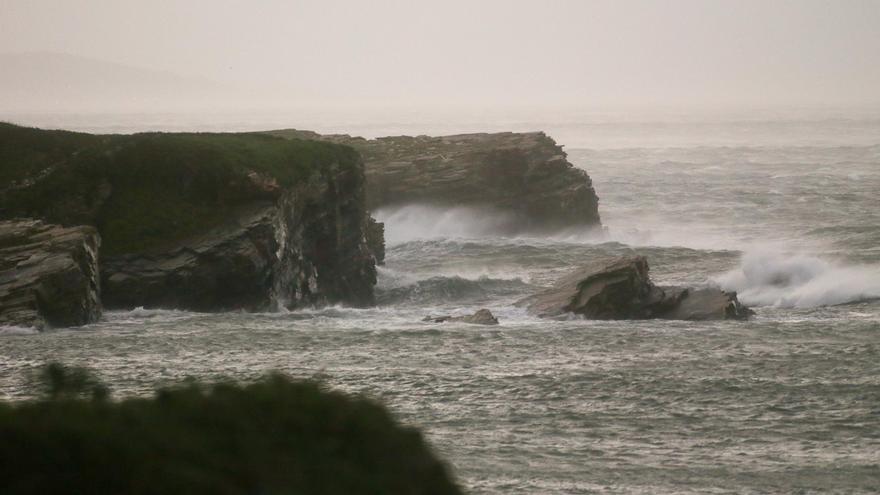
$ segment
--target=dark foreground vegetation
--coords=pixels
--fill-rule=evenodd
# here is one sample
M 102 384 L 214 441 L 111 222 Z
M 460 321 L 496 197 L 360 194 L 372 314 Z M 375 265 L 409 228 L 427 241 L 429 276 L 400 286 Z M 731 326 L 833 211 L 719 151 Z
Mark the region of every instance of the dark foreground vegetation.
M 206 386 L 195 384 L 159 390 L 154 397 L 111 401 L 108 390 L 82 369 L 71 369 L 55 364 L 44 370 L 45 397 L 39 401 L 0 405 L 0 493 L 5 495 L 26 494 L 191 494 L 460 494 L 444 464 L 433 455 L 418 431 L 397 424 L 384 407 L 373 402 L 324 390 L 318 384 L 294 381 L 275 373 L 249 385 L 222 383 Z

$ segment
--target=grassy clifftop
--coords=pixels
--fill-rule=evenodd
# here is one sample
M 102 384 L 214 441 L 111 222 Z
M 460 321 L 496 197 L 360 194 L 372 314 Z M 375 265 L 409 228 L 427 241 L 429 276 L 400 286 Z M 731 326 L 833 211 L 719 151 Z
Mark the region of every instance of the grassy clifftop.
M 147 250 L 202 232 L 219 223 L 233 210 L 244 203 L 273 199 L 281 188 L 294 186 L 315 173 L 327 170 L 330 166 L 355 167 L 361 162 L 353 148 L 330 143 L 295 139 L 291 140 L 253 133 L 147 133 L 131 135 L 100 135 L 35 129 L 0 123 L 0 219 L 21 216 L 39 217 L 60 224 L 91 224 L 97 226 L 103 238 L 105 252 L 111 255 Z

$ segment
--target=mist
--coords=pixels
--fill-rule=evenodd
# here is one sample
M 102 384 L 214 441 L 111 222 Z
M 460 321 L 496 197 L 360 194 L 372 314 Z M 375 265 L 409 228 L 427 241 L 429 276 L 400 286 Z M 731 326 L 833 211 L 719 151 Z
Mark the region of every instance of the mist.
M 184 109 L 406 107 L 424 108 L 525 107 L 586 108 L 839 106 L 877 107 L 880 99 L 880 3 L 867 1 L 628 1 L 371 1 L 117 1 L 5 0 L 0 7 L 0 48 L 5 69 L 0 77 L 0 111 L 165 110 Z

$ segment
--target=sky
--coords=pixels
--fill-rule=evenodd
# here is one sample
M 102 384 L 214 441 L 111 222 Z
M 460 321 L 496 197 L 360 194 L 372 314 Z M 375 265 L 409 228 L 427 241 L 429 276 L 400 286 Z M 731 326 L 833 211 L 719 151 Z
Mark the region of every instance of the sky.
M 880 105 L 880 0 L 742 0 L 544 1 L 492 0 L 372 0 L 368 1 L 228 0 L 0 0 L 0 53 L 58 52 L 205 80 L 263 98 L 293 102 L 360 104 L 625 105 Z

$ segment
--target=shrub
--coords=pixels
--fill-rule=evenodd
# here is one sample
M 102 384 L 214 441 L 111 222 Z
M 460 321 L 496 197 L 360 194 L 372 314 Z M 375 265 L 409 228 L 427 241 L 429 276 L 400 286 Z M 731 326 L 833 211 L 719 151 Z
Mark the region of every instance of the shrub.
M 135 398 L 118 401 L 109 400 L 99 383 L 82 371 L 53 365 L 44 372 L 49 380 L 48 397 L 32 402 L 0 405 L 0 492 L 6 495 L 27 494 L 158 494 L 269 494 L 460 494 L 443 463 L 434 456 L 417 430 L 397 424 L 385 408 L 375 402 L 326 390 L 316 383 L 294 381 L 280 374 L 270 374 L 254 384 L 217 383 L 209 386 L 194 384 L 159 390 L 152 399 Z

